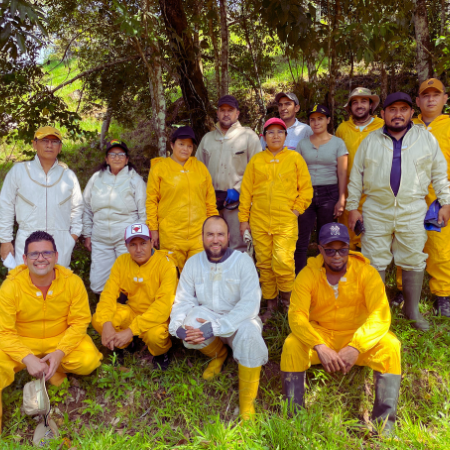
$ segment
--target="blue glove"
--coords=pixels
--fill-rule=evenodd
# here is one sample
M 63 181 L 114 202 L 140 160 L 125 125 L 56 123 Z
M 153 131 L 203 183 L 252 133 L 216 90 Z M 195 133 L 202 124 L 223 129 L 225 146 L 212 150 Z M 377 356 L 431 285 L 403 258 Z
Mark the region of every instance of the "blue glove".
M 229 204 L 230 203 L 234 203 L 238 201 L 239 201 L 239 197 L 240 195 L 238 191 L 234 189 L 228 189 L 227 192 L 227 196 L 225 200 L 225 203 Z

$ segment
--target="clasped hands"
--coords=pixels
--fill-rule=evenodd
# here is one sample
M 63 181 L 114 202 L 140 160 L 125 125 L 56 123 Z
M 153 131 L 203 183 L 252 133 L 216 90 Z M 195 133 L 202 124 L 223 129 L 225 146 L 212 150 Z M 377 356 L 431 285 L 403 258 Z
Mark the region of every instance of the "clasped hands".
M 211 326 L 209 330 L 205 330 L 205 327 L 195 328 L 192 326 L 185 326 L 185 328 L 179 327 L 177 331 L 177 336 L 186 342 L 191 344 L 196 345 L 200 344 L 213 336 Z M 204 324 L 207 323 L 207 320 L 200 318 L 195 319 L 200 323 Z M 205 336 L 205 333 L 209 334 Z
M 322 365 L 327 372 L 330 373 L 341 371 L 342 373 L 347 374 L 356 362 L 360 354 L 358 350 L 353 347 L 349 346 L 344 347 L 338 352 L 329 348 L 324 344 L 319 344 L 314 347 L 318 355 Z
M 54 375 L 62 360 L 65 354 L 62 350 L 56 350 L 48 354 L 42 358 L 39 358 L 33 354 L 27 355 L 22 361 L 26 366 L 28 373 L 32 376 L 36 378 L 42 378 L 43 374 L 45 374 L 45 381 L 47 381 Z
M 125 347 L 133 338 L 133 333 L 130 328 L 117 332 L 113 326 L 112 322 L 107 322 L 103 325 L 102 338 L 102 345 L 113 351 L 115 347 L 120 348 Z

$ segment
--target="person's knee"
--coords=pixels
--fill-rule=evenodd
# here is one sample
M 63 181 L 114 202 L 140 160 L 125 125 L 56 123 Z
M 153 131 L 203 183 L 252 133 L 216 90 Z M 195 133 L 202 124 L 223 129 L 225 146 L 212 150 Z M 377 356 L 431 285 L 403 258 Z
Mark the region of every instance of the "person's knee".
M 183 325 L 186 326 L 191 326 L 195 328 L 199 328 L 202 324 L 196 320 L 199 318 L 204 319 L 208 321 L 213 319 L 204 308 L 200 306 L 196 306 L 190 310 L 185 319 Z
M 169 338 L 168 328 L 166 324 L 161 325 L 153 328 L 144 333 L 141 337 L 148 347 L 162 347 L 166 345 Z
M 94 344 L 88 348 L 83 348 L 78 351 L 76 350 L 63 359 L 62 364 L 65 371 L 79 375 L 86 376 L 92 373 L 96 369 L 100 366 L 103 356 L 97 349 Z
M 307 370 L 310 364 L 310 350 L 303 344 L 291 333 L 286 339 L 284 343 L 281 358 L 281 370 L 287 372 L 299 372 Z

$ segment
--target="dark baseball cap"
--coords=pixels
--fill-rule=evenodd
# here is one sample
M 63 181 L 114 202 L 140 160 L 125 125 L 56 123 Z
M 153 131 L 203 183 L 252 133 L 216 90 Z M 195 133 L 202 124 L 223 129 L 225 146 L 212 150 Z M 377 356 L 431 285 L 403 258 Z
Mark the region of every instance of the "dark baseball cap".
M 192 139 L 192 140 L 195 145 L 199 145 L 198 144 L 195 134 L 193 130 L 190 126 L 184 126 L 176 129 L 172 134 L 171 138 L 171 142 L 173 143 L 178 139 L 184 139 L 188 138 Z
M 402 92 L 398 92 L 390 94 L 386 97 L 386 98 L 383 104 L 383 109 L 384 109 L 392 104 L 396 102 L 404 102 L 408 104 L 409 104 L 412 108 L 413 104 L 411 97 L 407 94 Z
M 115 139 L 114 139 L 106 143 L 106 153 L 110 152 L 108 151 L 115 147 L 118 147 L 124 150 L 128 156 L 129 150 L 125 142 Z
M 230 95 L 225 95 L 220 98 L 218 102 L 218 107 L 222 106 L 222 105 L 226 104 L 230 106 L 239 110 L 239 105 L 238 101 L 234 96 Z
M 275 100 L 277 103 L 279 102 L 281 98 L 286 97 L 293 101 L 294 101 L 295 105 L 299 105 L 299 101 L 297 97 L 294 93 L 287 93 L 281 92 L 276 95 Z
M 347 228 L 344 224 L 336 223 L 329 223 L 321 227 L 319 238 L 319 245 L 325 245 L 331 242 L 336 241 L 340 241 L 349 244 L 350 242 L 350 238 L 349 233 Z
M 331 115 L 329 109 L 325 106 L 320 104 L 316 104 L 308 110 L 307 115 L 309 119 L 310 115 L 317 112 L 318 113 L 325 115 L 326 117 L 330 117 Z

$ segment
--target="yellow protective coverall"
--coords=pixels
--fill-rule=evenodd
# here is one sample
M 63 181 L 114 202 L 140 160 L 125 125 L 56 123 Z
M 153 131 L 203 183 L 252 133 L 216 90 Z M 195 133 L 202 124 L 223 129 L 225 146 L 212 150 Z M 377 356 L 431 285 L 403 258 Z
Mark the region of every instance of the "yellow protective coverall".
M 324 344 L 337 352 L 346 346 L 352 346 L 360 352 L 356 365 L 367 366 L 382 373 L 401 374 L 400 343 L 394 334 L 389 331 L 391 316 L 384 285 L 378 273 L 361 253 L 351 251 L 349 256 L 346 275 L 339 281 L 337 299 L 333 289 L 328 283 L 322 255 L 308 259 L 307 265 L 296 278 L 288 315 L 290 328 L 292 332 L 285 341 L 281 358 L 281 371 L 286 372 L 303 372 L 313 365 L 320 364 L 317 352 L 313 349 L 315 345 Z
M 241 187 L 239 222 L 249 222 L 257 261 L 256 265 L 260 271 L 260 280 L 263 299 L 275 299 L 279 292 L 291 292 L 295 277 L 294 251 L 298 237 L 298 220 L 293 210 L 297 210 L 301 215 L 312 202 L 313 192 L 311 180 L 306 163 L 299 153 L 285 148 L 274 157 L 268 149 L 253 156 L 246 168 Z
M 147 188 L 147 198 L 146 202 L 147 222 L 150 230 L 159 230 L 160 249 L 172 255 L 181 272 L 187 259 L 203 250 L 202 235 L 202 227 L 204 220 L 208 217 L 219 214 L 216 207 L 216 199 L 211 177 L 205 165 L 194 157 L 190 157 L 183 167 L 179 164 L 170 158 L 154 158 L 152 162 Z
M 172 345 L 168 330 L 169 318 L 175 296 L 178 281 L 176 267 L 174 263 L 164 252 L 155 250 L 148 262 L 140 266 L 132 260 L 130 254 L 125 254 L 118 257 L 111 270 L 111 274 L 102 293 L 92 321 L 93 327 L 101 334 L 104 323 L 111 321 L 117 332 L 130 328 L 133 334 L 140 337 L 144 341 L 152 355 L 156 356 L 166 353 Z M 128 298 L 127 304 L 123 305 L 116 301 L 122 291 Z
M 13 382 L 15 373 L 25 368 L 22 360 L 31 353 L 40 358 L 56 350 L 61 350 L 65 355 L 57 372 L 62 373 L 66 372 L 81 375 L 88 375 L 99 366 L 102 356 L 86 332 L 91 319 L 88 297 L 83 281 L 69 269 L 59 265 L 55 265 L 55 277 L 44 300 L 41 290 L 32 283 L 27 265 L 20 265 L 10 272 L 0 289 L 0 391 Z
M 349 120 L 341 123 L 336 131 L 336 136 L 344 140 L 349 153 L 348 157 L 347 180 L 348 185 L 351 170 L 352 168 L 355 155 L 362 141 L 366 138 L 369 133 L 378 129 L 384 125 L 384 121 L 382 119 L 375 116 L 372 122 L 361 131 L 360 127 L 353 122 L 353 117 L 351 116 Z M 350 239 L 351 237 L 350 247 L 353 251 L 357 247 L 361 248 L 361 243 L 360 236 L 356 236 L 354 232 L 349 229 Z M 348 211 L 344 210 L 344 213 L 339 218 L 339 222 L 347 226 L 348 229 Z M 365 200 L 365 195 L 363 195 L 360 202 L 359 211 L 362 212 L 362 206 Z

